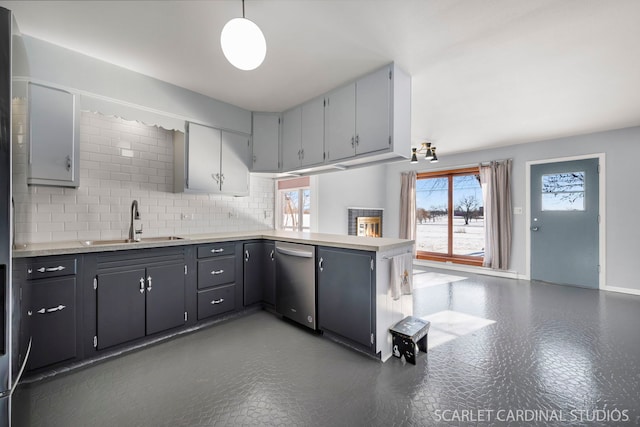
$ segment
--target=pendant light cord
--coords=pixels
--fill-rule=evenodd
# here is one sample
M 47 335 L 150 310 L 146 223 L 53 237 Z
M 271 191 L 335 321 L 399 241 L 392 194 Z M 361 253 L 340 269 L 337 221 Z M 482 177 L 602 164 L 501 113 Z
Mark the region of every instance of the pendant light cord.
M 245 5 L 244 0 L 242 0 L 242 4 L 243 18 L 245 18 Z

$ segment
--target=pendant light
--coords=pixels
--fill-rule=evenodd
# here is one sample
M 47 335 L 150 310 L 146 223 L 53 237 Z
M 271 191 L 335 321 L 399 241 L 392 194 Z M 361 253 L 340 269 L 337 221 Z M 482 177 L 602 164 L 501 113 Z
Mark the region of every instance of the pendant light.
M 220 41 L 223 52 L 227 60 L 235 67 L 241 70 L 247 71 L 254 70 L 262 64 L 266 55 L 266 40 L 260 28 L 253 22 L 245 17 L 244 0 L 242 0 L 242 18 L 234 18 L 227 22 L 222 31 Z
M 422 142 L 420 148 L 412 148 L 412 151 L 410 163 L 418 163 L 418 159 L 417 154 L 425 153 L 424 159 L 433 163 L 437 163 L 438 159 L 436 153 L 436 147 L 432 146 L 432 142 Z

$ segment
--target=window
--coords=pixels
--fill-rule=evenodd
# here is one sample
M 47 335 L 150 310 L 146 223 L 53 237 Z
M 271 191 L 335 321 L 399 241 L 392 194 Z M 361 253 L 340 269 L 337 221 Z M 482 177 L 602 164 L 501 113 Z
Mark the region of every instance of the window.
M 485 232 L 483 199 L 478 167 L 458 170 L 423 173 L 417 174 L 416 191 L 416 234 L 417 258 L 475 265 L 482 265 L 484 253 L 484 240 Z
M 585 211 L 585 171 L 578 172 L 560 173 L 542 175 L 542 202 L 541 206 L 543 211 Z
M 277 181 L 277 208 L 278 216 L 276 225 L 278 229 L 295 231 L 310 231 L 311 225 L 311 193 L 309 176 L 286 180 Z

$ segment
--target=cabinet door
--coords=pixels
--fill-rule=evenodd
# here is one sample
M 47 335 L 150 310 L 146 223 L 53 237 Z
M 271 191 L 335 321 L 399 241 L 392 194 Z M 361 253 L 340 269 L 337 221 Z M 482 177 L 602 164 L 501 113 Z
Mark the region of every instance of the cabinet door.
M 148 267 L 146 271 L 146 334 L 148 335 L 176 327 L 181 326 L 185 323 L 184 317 L 185 309 L 185 283 L 184 264 L 175 264 L 151 267 Z
M 280 125 L 280 114 L 253 113 L 253 124 L 252 147 L 253 161 L 252 172 L 277 172 L 279 169 L 279 147 Z
M 102 349 L 119 344 L 145 336 L 145 308 L 146 280 L 145 269 L 141 268 L 98 275 L 97 304 L 97 325 L 98 349 Z
M 29 124 L 30 130 L 28 183 L 77 187 L 79 183 L 78 157 L 78 143 L 76 129 L 77 121 L 74 95 L 68 92 L 48 87 L 29 83 Z
M 28 369 L 35 369 L 76 357 L 76 280 L 74 276 L 64 278 L 33 281 L 29 283 L 31 300 L 28 315 L 31 320 L 30 324 L 32 341 L 32 347 L 28 362 Z
M 307 102 L 301 106 L 301 139 L 302 153 L 301 166 L 308 166 L 323 163 L 324 159 L 324 97 Z
M 263 281 L 263 294 L 262 298 L 265 303 L 275 307 L 276 297 L 276 275 L 275 252 L 275 242 L 263 242 L 263 258 L 264 262 Z
M 325 110 L 325 143 L 328 160 L 337 160 L 354 156 L 355 152 L 356 94 L 355 83 L 344 87 L 340 88 L 329 93 L 327 100 L 327 106 Z
M 221 189 L 222 193 L 238 196 L 249 194 L 249 167 L 251 155 L 250 139 L 249 135 L 230 132 L 222 131 L 222 155 L 221 178 Z
M 328 248 L 318 248 L 318 320 L 320 329 L 327 330 L 370 348 L 373 329 L 372 321 L 373 275 L 371 268 L 372 257 L 367 252 L 351 251 Z
M 265 263 L 264 252 L 264 243 L 260 242 L 248 243 L 244 244 L 244 306 L 248 306 L 260 302 L 263 296 L 264 268 Z
M 282 153 L 283 171 L 288 171 L 297 169 L 300 167 L 301 149 L 301 107 L 297 107 L 283 113 L 282 122 Z
M 221 132 L 220 130 L 192 123 L 188 123 L 187 142 L 187 166 L 188 174 L 187 185 L 188 189 L 192 190 L 215 193 L 220 191 L 221 149 Z
M 356 133 L 357 137 L 356 154 L 360 154 L 390 149 L 391 112 L 390 91 L 391 84 L 389 67 L 385 67 L 358 80 L 356 84 Z

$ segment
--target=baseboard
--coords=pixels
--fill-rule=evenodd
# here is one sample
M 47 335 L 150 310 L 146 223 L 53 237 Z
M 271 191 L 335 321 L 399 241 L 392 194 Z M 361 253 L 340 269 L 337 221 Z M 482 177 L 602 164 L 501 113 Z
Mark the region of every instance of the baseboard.
M 614 292 L 640 296 L 640 290 L 627 288 L 608 286 L 604 286 L 601 290 L 609 291 Z
M 414 259 L 414 265 L 443 269 L 460 271 L 477 274 L 487 275 L 497 277 L 517 279 L 525 279 L 526 276 L 513 271 L 496 270 L 484 267 L 471 266 L 460 264 L 455 264 L 447 262 L 430 261 L 417 259 Z

